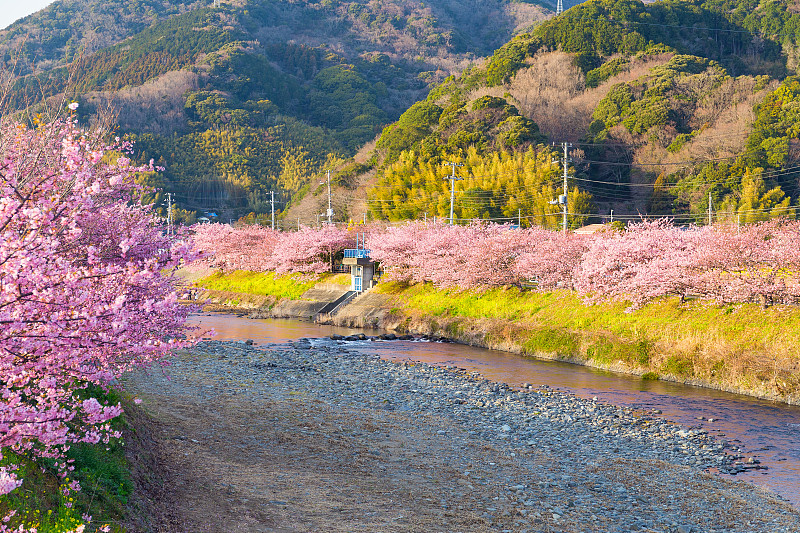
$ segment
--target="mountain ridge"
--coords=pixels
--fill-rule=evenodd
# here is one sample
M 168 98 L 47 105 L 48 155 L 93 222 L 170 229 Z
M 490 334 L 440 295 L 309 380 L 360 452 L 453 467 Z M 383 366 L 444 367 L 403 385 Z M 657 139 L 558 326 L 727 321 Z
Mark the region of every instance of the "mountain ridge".
M 121 22 L 105 33 L 126 38 L 85 54 L 71 51 L 86 37 L 84 21 L 113 19 L 114 10 L 96 2 L 85 5 L 75 33 L 68 39 L 67 15 L 79 5 L 65 0 L 0 34 L 0 51 L 9 63 L 13 55 L 14 37 L 32 25 L 59 27 L 61 37 L 17 49 L 24 59 L 38 54 L 45 59 L 35 73 L 23 65 L 11 96 L 11 107 L 35 109 L 41 99 L 67 96 L 80 102 L 79 119 L 90 124 L 99 121 L 104 110 L 113 109 L 112 119 L 136 141 L 138 159 L 160 161 L 167 169 L 154 183 L 176 194 L 185 206 L 202 211 L 217 207 L 236 217 L 251 211 L 263 212 L 266 192 L 278 190 L 282 203 L 299 194 L 312 175 L 320 173 L 331 153 L 348 158 L 427 92 L 428 86 L 491 52 L 493 44 L 501 45 L 513 32 L 543 19 L 546 12 L 540 5 L 502 0 L 466 4 L 449 0 L 423 3 L 407 0 L 356 2 L 331 1 L 273 2 L 238 0 L 209 8 L 210 2 L 164 2 L 157 0 L 125 0 L 119 9 Z M 185 189 L 214 191 L 203 199 Z M 247 155 L 269 152 L 267 159 Z M 72 61 L 68 65 L 59 63 L 58 56 Z M 145 13 L 137 18 L 128 14 Z
M 499 99 L 497 107 L 511 105 L 551 141 L 575 143 L 570 171 L 571 197 L 590 194 L 582 208 L 570 206 L 574 225 L 590 221 L 636 219 L 645 216 L 669 216 L 683 223 L 707 221 L 709 198 L 715 221 L 749 222 L 775 216 L 796 216 L 798 201 L 797 144 L 794 71 L 796 64 L 795 28 L 800 19 L 783 4 L 782 27 L 774 28 L 769 14 L 778 11 L 773 4 L 756 5 L 746 17 L 741 9 L 720 12 L 718 3 L 684 3 L 665 0 L 648 4 L 626 0 L 591 0 L 541 24 L 534 32 L 517 36 L 491 56 L 484 66 L 471 69 L 433 89 L 424 104 L 442 111 L 428 123 L 411 110 L 385 130 L 377 146 L 386 160 L 366 201 L 374 216 L 394 220 L 447 214 L 450 190 L 442 179 L 446 169 L 433 167 L 444 160 L 462 162 L 465 181 L 456 182 L 456 218 L 512 221 L 514 212 L 531 223 L 554 226 L 560 207 L 550 204 L 560 192 L 560 176 L 556 168 L 532 170 L 518 163 L 514 179 L 535 180 L 525 185 L 495 179 L 476 184 L 471 169 L 484 167 L 498 151 L 481 154 L 481 142 L 491 141 L 492 131 L 468 126 L 459 134 L 467 143 L 452 135 L 452 113 L 461 113 L 469 125 L 470 107 L 487 97 Z M 696 37 L 717 23 L 715 31 L 733 38 L 722 44 Z M 643 33 L 620 31 L 641 20 L 649 20 Z M 764 27 L 772 28 L 782 39 L 763 43 Z M 391 142 L 398 128 L 404 128 L 404 146 L 394 147 Z M 398 157 L 407 167 L 398 173 Z M 544 150 L 559 158 L 561 150 Z M 410 149 L 405 159 L 397 153 Z M 683 31 L 693 24 L 697 32 Z
M 559 167 L 536 166 L 558 154 L 542 141 L 575 143 L 571 172 L 574 223 L 650 212 L 698 222 L 706 211 L 708 195 L 725 220 L 793 213 L 800 191 L 793 166 L 800 156 L 797 135 L 792 126 L 800 19 L 788 2 L 708 0 L 689 3 L 667 0 L 644 4 L 635 0 L 590 0 L 546 21 L 542 6 L 498 0 L 490 3 L 371 1 L 270 2 L 238 0 L 218 8 L 180 3 L 161 8 L 167 16 L 125 40 L 73 61 L 77 74 L 73 94 L 80 102 L 79 118 L 91 124 L 105 108 L 116 107 L 115 121 L 136 140 L 137 158 L 157 160 L 168 169 L 148 182 L 175 193 L 182 207 L 199 211 L 222 210 L 234 218 L 250 213 L 253 221 L 268 211 L 267 192 L 278 191 L 280 218 L 312 224 L 328 202 L 318 181 L 325 170 L 331 170 L 337 215 L 341 221 L 365 213 L 392 220 L 447 213 L 449 191 L 438 163 L 457 160 L 484 170 L 506 165 L 504 174 L 515 173 L 516 185 L 502 177 L 456 184 L 458 218 L 521 219 L 543 224 L 561 209 L 551 203 L 560 185 Z M 53 65 L 41 75 L 18 78 L 17 106 L 24 85 L 57 96 L 66 89 L 66 68 Z M 765 112 L 764 101 L 781 109 L 784 120 Z M 402 160 L 406 170 L 391 169 Z

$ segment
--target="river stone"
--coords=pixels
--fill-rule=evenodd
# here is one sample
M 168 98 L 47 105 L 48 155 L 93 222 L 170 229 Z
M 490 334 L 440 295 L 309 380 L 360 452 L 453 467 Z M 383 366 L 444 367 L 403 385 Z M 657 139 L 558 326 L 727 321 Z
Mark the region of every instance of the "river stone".
M 635 516 L 642 508 L 632 508 L 634 497 L 619 483 L 604 478 L 607 462 L 613 473 L 617 453 L 622 458 L 655 458 L 682 465 L 710 464 L 726 457 L 705 431 L 688 431 L 670 423 L 656 421 L 604 404 L 582 399 L 542 386 L 524 394 L 510 393 L 508 385 L 492 383 L 473 374 L 421 363 L 394 363 L 338 345 L 315 342 L 312 350 L 298 348 L 308 340 L 288 344 L 297 348 L 285 350 L 276 345 L 253 348 L 216 342 L 202 344 L 198 347 L 218 356 L 192 362 L 192 369 L 202 365 L 232 379 L 219 388 L 243 398 L 270 393 L 273 383 L 288 383 L 292 390 L 306 390 L 332 405 L 380 406 L 389 397 L 398 410 L 413 416 L 434 413 L 463 425 L 472 439 L 484 441 L 498 449 L 497 480 L 488 472 L 475 471 L 475 483 L 507 486 L 506 499 L 530 508 L 540 504 L 546 516 L 557 515 L 563 530 L 588 530 L 574 527 L 575 522 L 586 524 L 589 509 L 600 515 L 610 528 L 632 531 L 634 526 L 675 533 L 681 518 L 671 503 L 637 498 L 644 508 L 653 506 L 658 515 Z M 557 459 L 544 469 L 532 464 L 532 477 L 501 477 L 507 459 L 518 453 L 515 463 L 542 456 Z M 706 513 L 698 509 L 697 524 L 682 530 L 694 533 L 713 530 L 712 512 L 717 506 L 709 504 Z M 460 439 L 458 431 L 447 431 L 448 438 Z M 240 378 L 257 379 L 245 388 Z M 541 448 L 522 450 L 514 447 L 524 444 Z M 532 488 L 526 490 L 518 481 L 528 481 Z M 443 435 L 442 430 L 434 427 L 433 435 Z M 785 531 L 790 529 L 770 528 L 760 530 Z M 596 507 L 602 501 L 613 507 Z M 748 531 L 743 527 L 729 530 L 739 532 Z M 203 385 L 204 394 L 214 389 Z M 730 469 L 746 469 L 741 464 Z M 502 438 L 495 427 L 506 433 Z M 491 395 L 489 390 L 505 393 Z M 628 491 L 638 492 L 632 485 Z

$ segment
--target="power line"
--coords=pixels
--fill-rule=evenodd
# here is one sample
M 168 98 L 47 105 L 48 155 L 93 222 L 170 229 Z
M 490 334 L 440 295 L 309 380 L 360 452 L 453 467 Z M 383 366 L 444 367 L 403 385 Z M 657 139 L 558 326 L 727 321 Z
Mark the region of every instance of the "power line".
M 588 159 L 577 159 L 578 163 L 594 164 L 608 166 L 630 167 L 637 166 L 661 167 L 666 168 L 677 166 L 699 165 L 704 163 L 724 161 L 749 155 L 760 151 L 756 149 L 753 150 L 716 158 L 695 159 L 678 161 L 650 163 L 646 162 L 601 161 Z M 468 178 L 472 180 L 479 179 L 496 179 L 507 176 L 524 174 L 522 169 L 518 168 L 507 172 L 492 174 L 474 174 Z M 396 189 L 397 185 L 385 185 L 377 184 L 370 188 L 373 190 L 378 188 L 391 189 Z M 423 176 L 423 181 L 429 182 Z M 586 145 L 579 142 L 579 146 Z M 536 166 L 549 166 L 545 164 Z M 599 146 L 608 146 L 604 144 Z M 413 188 L 413 182 L 412 186 L 407 188 Z
M 682 25 L 672 24 L 652 23 L 637 21 L 622 21 L 621 25 L 633 24 L 681 29 L 689 29 L 699 31 L 705 31 L 731 33 L 747 34 L 760 37 L 795 36 L 797 32 L 784 32 L 764 33 L 743 29 L 731 29 L 715 28 L 696 26 Z
M 521 187 L 517 184 L 512 185 L 516 188 L 512 190 L 506 190 L 497 195 L 493 190 L 467 192 L 462 190 L 463 197 L 482 198 L 495 198 L 500 199 L 514 197 L 533 188 L 538 188 L 555 185 L 550 181 L 545 181 L 535 185 Z M 620 187 L 641 187 L 654 188 L 656 184 L 621 182 L 614 182 L 577 177 L 573 177 L 576 181 Z M 782 169 L 769 170 L 762 172 L 759 176 L 763 178 L 774 178 L 800 172 L 800 164 Z M 495 177 L 495 179 L 515 174 L 519 176 L 523 173 L 519 170 L 498 174 L 494 176 L 481 176 L 485 178 Z M 388 185 L 381 188 L 399 191 L 407 191 L 414 192 L 414 188 L 400 188 L 396 185 Z M 664 189 L 683 187 L 683 185 L 674 183 L 666 183 L 657 186 Z M 619 163 L 618 166 L 634 166 L 634 163 Z M 379 199 L 370 199 L 366 201 L 381 202 L 386 201 Z M 667 167 L 673 164 L 662 164 Z M 381 186 L 376 185 L 372 190 Z M 439 191 L 433 190 L 434 194 Z
M 625 220 L 643 220 L 666 219 L 685 221 L 697 220 L 707 216 L 701 213 L 673 214 L 675 213 L 663 214 L 656 214 L 636 213 L 638 214 L 622 215 L 614 214 L 614 219 Z M 523 220 L 528 221 L 538 219 L 542 217 L 561 216 L 561 212 L 550 213 L 543 212 L 533 215 L 482 218 L 478 217 L 464 218 L 457 218 L 454 220 L 463 222 L 468 221 L 487 222 Z M 716 216 L 723 214 L 737 214 L 742 215 L 764 213 L 776 211 L 782 213 L 796 212 L 800 211 L 800 206 L 794 207 L 789 206 L 785 207 L 776 206 L 771 208 L 753 209 L 741 211 L 717 211 Z M 581 213 L 575 215 L 585 217 L 602 218 L 610 215 L 590 213 Z M 404 221 L 394 221 L 393 224 L 400 224 L 416 219 L 408 219 Z
M 650 143 L 644 142 L 625 142 L 619 141 L 613 142 L 607 141 L 596 143 L 581 141 L 576 141 L 575 144 L 580 147 L 586 146 L 609 147 L 622 147 L 635 148 L 647 146 Z M 712 140 L 723 139 L 733 137 L 745 137 L 751 135 L 753 132 L 741 132 L 721 133 L 714 135 L 703 135 L 704 130 L 700 130 L 696 133 L 696 137 L 700 137 L 704 140 Z

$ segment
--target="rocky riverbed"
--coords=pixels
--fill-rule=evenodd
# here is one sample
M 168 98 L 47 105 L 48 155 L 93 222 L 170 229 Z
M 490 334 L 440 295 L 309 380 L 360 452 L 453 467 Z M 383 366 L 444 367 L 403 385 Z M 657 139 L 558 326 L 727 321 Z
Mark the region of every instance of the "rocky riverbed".
M 654 413 L 636 412 L 544 388 L 513 389 L 452 368 L 393 362 L 349 350 L 345 341 L 305 339 L 288 344 L 264 346 L 210 341 L 180 355 L 165 375 L 137 373 L 127 376 L 127 389 L 143 398 L 155 425 L 152 452 L 165 480 L 161 511 L 157 506 L 152 522 L 164 531 L 368 531 L 749 532 L 800 531 L 800 514 L 783 500 L 753 485 L 725 480 L 707 471 L 760 467 L 732 454 L 703 431 L 675 426 Z

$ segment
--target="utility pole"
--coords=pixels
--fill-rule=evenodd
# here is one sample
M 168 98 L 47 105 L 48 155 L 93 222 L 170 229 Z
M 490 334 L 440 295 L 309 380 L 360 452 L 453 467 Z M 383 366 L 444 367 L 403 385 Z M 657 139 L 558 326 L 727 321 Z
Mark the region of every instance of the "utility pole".
M 563 194 L 559 195 L 558 199 L 548 202 L 552 205 L 562 205 L 562 213 L 563 219 L 562 221 L 563 231 L 566 232 L 568 228 L 568 165 L 570 161 L 569 154 L 569 149 L 573 144 L 565 142 L 563 144 L 564 153 L 563 164 Z M 552 163 L 556 163 L 555 159 Z
M 712 224 L 712 199 L 711 192 L 709 192 L 708 207 L 708 225 L 711 226 Z
M 332 205 L 331 195 L 330 174 L 330 169 L 327 172 L 327 180 L 328 202 L 327 216 L 328 218 L 328 224 L 332 224 L 332 218 L 333 214 Z
M 450 211 L 450 225 L 454 225 L 454 192 L 455 182 L 464 179 L 463 177 L 456 177 L 455 172 L 455 168 L 463 166 L 463 164 L 459 164 L 454 162 L 447 162 L 443 164 L 452 167 L 452 175 L 443 179 L 451 180 L 451 188 Z
M 518 226 L 521 230 L 521 208 L 519 208 L 518 211 Z
M 172 193 L 167 193 L 167 199 L 168 203 L 167 210 L 167 236 L 172 235 L 173 231 L 172 230 L 173 219 L 172 214 Z
M 271 226 L 272 230 L 275 230 L 275 220 L 274 199 L 274 191 L 270 191 L 271 195 Z

